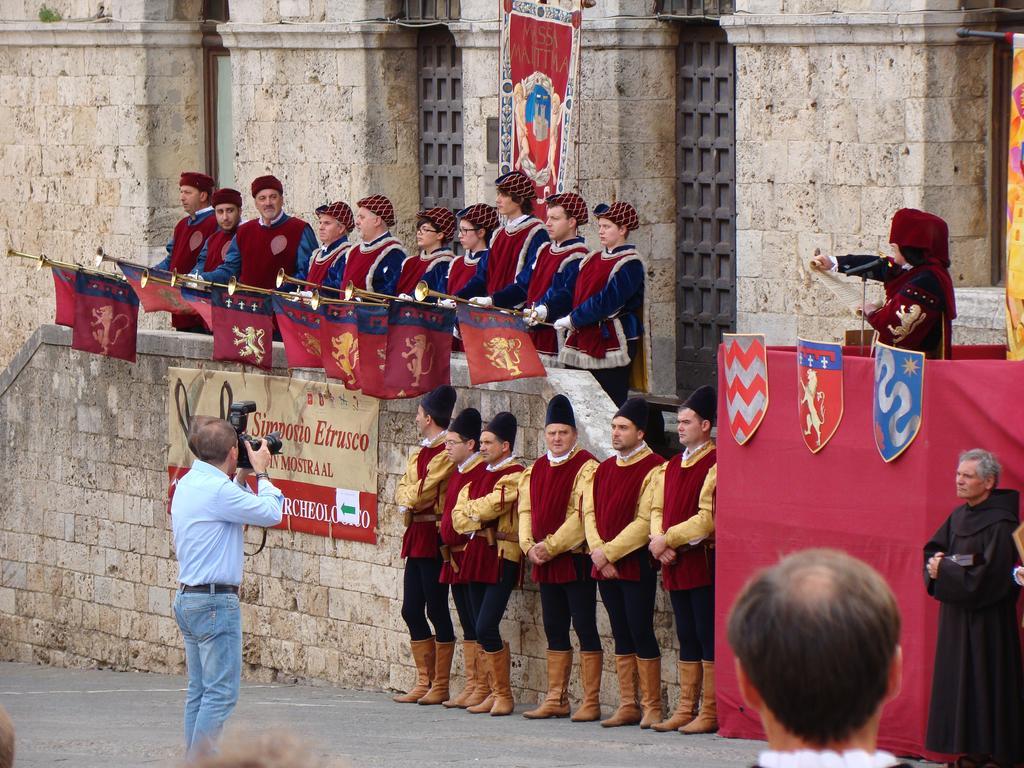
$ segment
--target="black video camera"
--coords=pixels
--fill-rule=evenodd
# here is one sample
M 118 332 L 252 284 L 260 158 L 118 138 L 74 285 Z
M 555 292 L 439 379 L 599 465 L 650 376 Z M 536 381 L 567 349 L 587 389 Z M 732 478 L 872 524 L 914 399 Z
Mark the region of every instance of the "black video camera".
M 255 450 L 259 449 L 261 440 L 252 437 L 245 432 L 247 426 L 248 414 L 255 412 L 257 408 L 255 401 L 241 401 L 230 405 L 227 419 L 236 432 L 239 441 L 238 448 L 238 468 L 253 469 L 245 446 L 246 442 Z M 282 452 L 283 444 L 279 432 L 268 433 L 264 438 L 271 454 L 276 455 Z

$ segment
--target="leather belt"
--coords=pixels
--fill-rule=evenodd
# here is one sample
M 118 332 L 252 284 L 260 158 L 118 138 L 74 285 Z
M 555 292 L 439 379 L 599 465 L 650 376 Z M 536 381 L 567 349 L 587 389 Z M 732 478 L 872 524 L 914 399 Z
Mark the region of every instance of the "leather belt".
M 430 513 L 424 513 L 420 514 L 413 514 L 410 520 L 414 523 L 421 523 L 432 522 L 436 523 L 441 519 L 441 515 Z
M 199 585 L 181 585 L 181 592 L 186 593 L 226 594 L 238 594 L 240 588 L 236 585 L 224 584 L 201 584 Z

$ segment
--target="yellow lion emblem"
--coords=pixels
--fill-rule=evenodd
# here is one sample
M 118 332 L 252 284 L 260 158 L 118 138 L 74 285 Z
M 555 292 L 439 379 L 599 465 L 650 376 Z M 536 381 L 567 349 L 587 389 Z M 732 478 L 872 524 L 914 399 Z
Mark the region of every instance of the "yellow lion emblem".
M 332 348 L 331 357 L 342 371 L 345 379 L 350 383 L 355 383 L 355 373 L 359 360 L 358 339 L 351 332 L 346 332 L 340 335 L 331 337 L 331 344 Z
M 233 326 L 232 331 L 234 335 L 234 346 L 239 347 L 238 358 L 251 358 L 256 363 L 261 363 L 265 355 L 264 337 L 265 333 L 264 329 L 257 329 L 251 326 L 242 330 L 237 326 Z
M 428 342 L 425 334 L 419 334 L 405 341 L 407 349 L 402 353 L 402 357 L 407 360 L 407 368 L 413 375 L 412 386 L 419 386 L 421 377 L 429 373 L 432 369 L 432 360 L 433 345 Z M 428 364 L 424 367 L 425 359 Z
M 115 314 L 112 306 L 107 305 L 92 309 L 92 319 L 90 326 L 93 338 L 98 342 L 103 354 L 107 354 L 111 346 L 115 344 L 120 335 L 128 327 L 130 320 L 126 314 Z
M 519 366 L 521 361 L 519 353 L 522 343 L 520 339 L 500 337 L 496 337 L 489 340 L 483 345 L 486 351 L 486 359 L 497 368 L 508 372 L 511 376 L 516 377 L 520 376 L 522 372 Z

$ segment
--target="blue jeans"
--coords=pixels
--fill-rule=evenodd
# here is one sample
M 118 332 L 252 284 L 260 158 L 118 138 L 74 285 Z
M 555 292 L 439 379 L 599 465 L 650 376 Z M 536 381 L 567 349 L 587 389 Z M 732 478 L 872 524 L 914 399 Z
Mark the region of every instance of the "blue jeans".
M 237 703 L 240 688 L 242 638 L 239 599 L 233 594 L 184 593 L 179 590 L 174 601 L 175 617 L 184 637 L 188 682 L 184 718 L 185 750 L 191 754 L 197 754 L 218 737 L 225 722 Z

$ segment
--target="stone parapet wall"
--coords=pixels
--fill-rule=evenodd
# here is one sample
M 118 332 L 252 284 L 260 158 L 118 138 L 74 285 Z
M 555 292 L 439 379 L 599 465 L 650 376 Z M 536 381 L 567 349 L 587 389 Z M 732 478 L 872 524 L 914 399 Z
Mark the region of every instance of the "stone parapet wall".
M 210 360 L 210 338 L 156 331 L 140 333 L 138 362 L 133 365 L 70 350 L 68 330 L 45 325 L 32 336 L 0 380 L 0 546 L 0 659 L 68 666 L 91 666 L 179 673 L 183 670 L 182 642 L 171 610 L 177 572 L 166 502 L 167 369 L 171 366 L 222 368 Z M 382 401 L 379 425 L 379 543 L 373 545 L 270 530 L 266 550 L 246 560 L 242 592 L 245 675 L 248 680 L 318 680 L 363 689 L 404 689 L 414 679 L 406 629 L 400 615 L 402 574 L 400 518 L 391 498 L 416 436 L 412 418 L 416 401 Z M 582 442 L 601 457 L 610 453 L 608 424 L 614 407 L 587 372 L 553 369 L 547 378 L 470 388 L 465 362 L 457 356 L 451 368 L 461 407 L 474 404 L 486 417 L 510 409 L 522 424 L 517 454 L 539 455 L 546 400 L 560 391 L 575 402 Z M 545 687 L 544 640 L 537 589 L 529 583 L 513 595 L 501 629 L 514 654 L 513 681 L 523 699 L 532 699 Z M 656 623 L 664 654 L 666 685 L 674 685 L 675 640 L 666 595 L 660 593 Z M 605 692 L 609 704 L 614 698 L 610 632 L 603 608 L 599 607 L 600 626 L 607 653 Z M 275 344 L 275 374 L 285 375 L 283 349 Z M 247 549 L 252 550 L 259 534 L 249 531 Z

